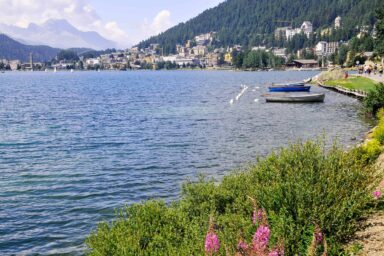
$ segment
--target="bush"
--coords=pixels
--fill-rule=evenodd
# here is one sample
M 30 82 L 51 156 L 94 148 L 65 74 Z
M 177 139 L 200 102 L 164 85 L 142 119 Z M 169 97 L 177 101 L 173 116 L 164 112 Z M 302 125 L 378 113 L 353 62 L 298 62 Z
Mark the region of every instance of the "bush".
M 367 142 L 359 148 L 355 150 L 361 151 L 360 152 L 360 153 L 362 161 L 368 164 L 374 163 L 381 153 L 382 152 L 380 143 L 376 138 L 372 139 Z
M 377 140 L 382 146 L 384 143 L 384 109 L 382 108 L 378 111 L 377 115 L 378 123 L 373 133 L 373 138 Z
M 259 161 L 242 172 L 234 173 L 225 177 L 219 185 L 212 180 L 201 179 L 196 182 L 189 182 L 183 185 L 181 200 L 168 206 L 162 202 L 152 201 L 127 207 L 119 213 L 118 218 L 110 224 L 102 223 L 87 239 L 90 255 L 204 255 L 204 241 L 210 216 L 214 216 L 216 224 L 215 229 L 221 244 L 219 255 L 235 254 L 239 238 L 252 238 L 256 228 L 251 222 L 253 205 L 248 196 L 256 199 L 259 206 L 266 210 L 271 230 L 270 247 L 275 246 L 282 237 L 286 254 L 291 255 L 298 254 L 305 255 L 311 242 L 315 223 L 321 227 L 327 238 L 330 255 L 338 254 L 341 250 L 340 244 L 354 234 L 359 219 L 364 213 L 372 199 L 371 193 L 379 178 L 373 166 L 368 166 L 362 161 L 360 152 L 356 150 L 347 152 L 335 145 L 327 151 L 322 142 L 306 142 L 292 145 Z
M 372 114 L 374 117 L 378 111 L 380 109 L 384 107 L 384 83 L 380 83 L 375 85 L 375 90 L 370 91 L 365 99 L 363 103 L 367 113 Z

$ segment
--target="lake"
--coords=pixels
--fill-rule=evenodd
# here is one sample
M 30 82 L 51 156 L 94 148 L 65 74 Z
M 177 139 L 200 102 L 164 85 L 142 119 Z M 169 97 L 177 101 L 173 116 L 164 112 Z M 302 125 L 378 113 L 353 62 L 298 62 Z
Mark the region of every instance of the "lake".
M 336 139 L 345 145 L 355 144 L 351 137 L 361 138 L 370 127 L 358 115 L 360 104 L 357 100 L 313 86 L 312 91 L 326 93 L 325 102 L 312 104 L 290 104 L 266 103 L 262 95 L 267 92 L 267 83 L 301 80 L 313 76 L 317 72 L 277 72 L 171 71 L 139 71 L 135 72 L 60 72 L 56 73 L 32 72 L 10 72 L 0 75 L 0 255 L 21 254 L 80 254 L 85 250 L 84 239 L 100 220 L 112 220 L 115 208 L 152 198 L 160 198 L 168 201 L 178 199 L 181 184 L 188 179 L 194 179 L 201 173 L 218 179 L 227 173 L 297 139 L 312 139 L 325 133 L 328 141 Z M 241 92 L 241 83 L 249 87 L 242 97 L 231 105 L 229 101 Z

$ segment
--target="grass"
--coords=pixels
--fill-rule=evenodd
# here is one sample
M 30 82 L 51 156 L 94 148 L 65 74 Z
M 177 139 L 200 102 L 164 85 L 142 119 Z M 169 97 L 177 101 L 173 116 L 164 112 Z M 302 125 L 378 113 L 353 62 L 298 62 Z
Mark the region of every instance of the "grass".
M 372 192 L 381 178 L 374 166 L 367 164 L 363 155 L 372 152 L 364 149 L 354 149 L 348 152 L 336 145 L 329 149 L 320 141 L 310 141 L 305 143 L 299 142 L 259 160 L 241 172 L 237 172 L 227 176 L 219 183 L 212 180 L 202 179 L 184 184 L 181 199 L 168 205 L 161 201 L 148 201 L 121 209 L 113 223 L 104 222 L 99 224 L 98 228 L 92 232 L 86 241 L 89 249 L 88 255 L 205 255 L 204 242 L 208 227 L 210 216 L 215 219 L 215 229 L 221 245 L 218 255 L 236 255 L 238 240 L 243 238 L 249 244 L 257 228 L 252 224 L 253 205 L 248 196 L 256 200 L 258 206 L 266 210 L 271 233 L 269 244 L 271 248 L 283 241 L 286 255 L 305 255 L 311 244 L 314 225 L 319 225 L 327 238 L 329 255 L 339 255 L 343 252 L 342 245 L 357 229 L 359 220 L 373 204 Z
M 350 89 L 361 90 L 367 92 L 369 92 L 375 90 L 375 85 L 378 84 L 374 81 L 368 78 L 355 76 L 351 76 L 347 79 L 343 79 L 331 80 L 325 82 L 325 85 L 330 86 L 339 86 Z

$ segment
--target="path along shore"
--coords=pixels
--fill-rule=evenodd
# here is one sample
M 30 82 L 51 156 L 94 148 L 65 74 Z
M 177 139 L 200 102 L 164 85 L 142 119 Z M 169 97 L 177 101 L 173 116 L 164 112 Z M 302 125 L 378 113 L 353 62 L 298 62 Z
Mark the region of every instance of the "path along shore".
M 356 234 L 355 239 L 349 243 L 350 247 L 357 244 L 363 248 L 355 255 L 364 256 L 384 256 L 384 213 L 382 210 L 378 210 L 361 223 L 363 227 Z M 375 81 L 384 83 L 384 76 L 376 75 L 373 74 L 369 75 L 364 74 L 359 76 L 369 78 Z M 352 96 L 361 96 L 359 95 L 353 95 L 359 93 L 348 90 L 343 90 L 343 88 L 328 88 L 344 94 L 348 94 Z M 382 153 L 377 160 L 377 165 L 379 169 L 384 169 L 384 153 Z M 384 191 L 384 180 L 382 180 L 376 190 Z M 329 86 L 324 86 L 319 83 L 320 86 L 327 88 Z M 357 97 L 362 99 L 365 97 Z

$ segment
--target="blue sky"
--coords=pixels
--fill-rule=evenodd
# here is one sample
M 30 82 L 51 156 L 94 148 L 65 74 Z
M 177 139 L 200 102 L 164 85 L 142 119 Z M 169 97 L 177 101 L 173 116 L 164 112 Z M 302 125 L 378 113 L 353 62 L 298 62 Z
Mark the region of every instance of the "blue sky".
M 154 32 L 150 31 L 144 31 L 143 25 L 152 23 L 157 15 L 163 11 L 168 11 L 169 15 L 168 24 L 173 25 L 186 21 L 207 9 L 215 6 L 224 1 L 225 0 L 195 0 L 191 1 L 179 0 L 143 0 L 139 1 L 135 0 L 113 0 L 109 1 L 101 0 L 90 0 L 92 5 L 102 18 L 106 20 L 116 20 L 120 27 L 136 39 L 136 35 L 131 35 L 136 33 L 141 40 Z M 163 24 L 159 24 L 159 28 L 168 28 L 166 19 Z
M 31 22 L 41 24 L 50 19 L 65 19 L 81 30 L 86 31 L 95 31 L 106 37 L 119 43 L 119 47 L 127 47 L 149 37 L 165 30 L 181 22 L 186 21 L 207 9 L 216 6 L 225 0 L 195 0 L 191 1 L 177 0 L 51 0 L 47 1 L 37 0 L 0 0 L 0 23 L 22 27 L 27 27 Z

